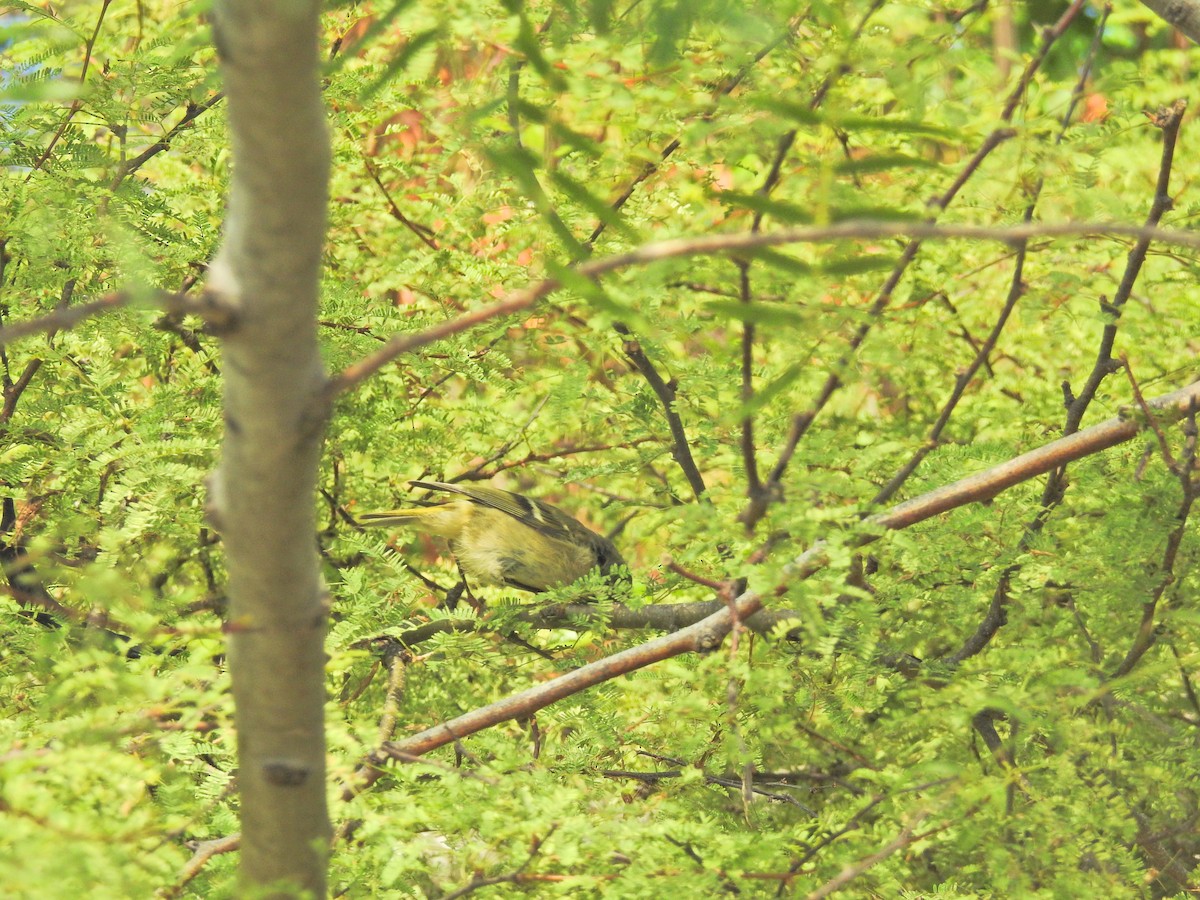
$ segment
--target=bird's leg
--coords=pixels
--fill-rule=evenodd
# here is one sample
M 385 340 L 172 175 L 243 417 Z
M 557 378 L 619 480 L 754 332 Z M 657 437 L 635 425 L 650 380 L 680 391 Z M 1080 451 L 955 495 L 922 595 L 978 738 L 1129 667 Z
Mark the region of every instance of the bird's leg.
M 445 603 L 450 610 L 454 610 L 460 597 L 465 597 L 467 602 L 477 614 L 482 614 L 486 607 L 485 601 L 474 596 L 470 589 L 466 575 L 461 566 L 456 562 L 460 577 L 459 582 L 447 597 Z
M 459 600 L 463 594 L 466 588 L 466 582 L 460 580 L 449 590 L 440 605 L 451 611 L 455 610 Z

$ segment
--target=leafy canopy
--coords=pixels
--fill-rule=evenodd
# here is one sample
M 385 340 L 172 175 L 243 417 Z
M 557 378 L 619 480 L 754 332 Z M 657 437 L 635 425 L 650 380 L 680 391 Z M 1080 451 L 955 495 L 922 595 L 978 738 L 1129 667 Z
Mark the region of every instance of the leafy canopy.
M 381 738 L 418 730 L 645 639 L 646 632 L 608 628 L 613 601 L 638 609 L 713 598 L 696 579 L 745 580 L 791 614 L 774 630 L 706 655 L 674 658 L 404 766 L 334 813 L 359 824 L 332 856 L 332 880 L 351 896 L 434 896 L 492 877 L 539 896 L 803 895 L 858 865 L 857 896 L 1153 896 L 1183 891 L 1194 859 L 1197 618 L 1190 473 L 1173 472 L 1154 441 L 1138 441 L 1072 465 L 1060 499 L 1031 483 L 856 549 L 870 501 L 920 447 L 1012 296 L 1018 258 L 1020 298 L 899 500 L 1006 460 L 1062 433 L 1064 382 L 1079 397 L 1109 327 L 1147 397 L 1193 380 L 1199 299 L 1191 254 L 1154 245 L 1128 296 L 1119 295 L 1129 242 L 1097 236 L 1028 242 L 925 241 L 890 288 L 904 240 L 853 240 L 776 248 L 740 258 L 696 255 L 628 269 L 595 282 L 571 276 L 569 265 L 659 240 L 869 218 L 1009 226 L 1023 219 L 1144 222 L 1154 197 L 1163 133 L 1143 114 L 1180 96 L 1195 51 L 1173 49 L 1159 27 L 1120 16 L 1080 11 L 1024 85 L 1053 12 L 1037 4 L 952 14 L 925 4 L 596 3 L 333 4 L 324 19 L 328 110 L 336 157 L 321 327 L 329 369 L 339 371 L 399 333 L 420 332 L 551 274 L 567 287 L 528 312 L 489 322 L 404 356 L 339 400 L 326 442 L 319 540 L 332 597 L 328 676 L 331 771 L 344 780 Z M 204 520 L 202 483 L 220 439 L 220 346 L 196 322 L 137 304 L 7 348 L 0 476 L 7 581 L 0 735 L 0 882 L 7 896 L 143 896 L 177 881 L 192 842 L 235 832 L 233 733 L 222 663 L 221 544 Z M 218 241 L 229 160 L 212 50 L 197 6 L 18 5 L 0 19 L 4 80 L 0 82 L 0 312 L 6 325 L 119 290 L 193 290 Z M 455 575 L 442 546 L 406 533 L 359 532 L 351 517 L 406 501 L 412 478 L 485 479 L 559 503 L 601 532 L 616 528 L 635 583 L 598 600 L 595 615 L 535 630 L 522 613 L 552 600 L 484 590 L 484 612 L 436 603 Z M 773 503 L 751 533 L 739 522 L 753 478 L 766 479 L 832 374 L 836 387 L 794 449 Z M 638 352 L 669 386 L 704 495 L 680 465 L 661 394 L 635 362 Z M 1132 401 L 1131 380 L 1118 371 L 1099 383 L 1085 426 Z M 224 855 L 179 888 L 188 897 L 228 895 L 233 861 Z M 1166 225 L 1187 225 L 1191 159 L 1177 158 Z M 789 578 L 786 563 L 822 538 L 831 564 L 803 583 Z M 1191 466 L 1195 430 L 1163 429 L 1178 471 Z M 982 653 L 960 654 L 992 606 L 1004 615 Z M 1116 678 L 1147 612 L 1155 644 Z M 461 622 L 400 650 L 414 628 L 450 618 Z M 996 129 L 1012 129 L 977 165 L 971 160 Z

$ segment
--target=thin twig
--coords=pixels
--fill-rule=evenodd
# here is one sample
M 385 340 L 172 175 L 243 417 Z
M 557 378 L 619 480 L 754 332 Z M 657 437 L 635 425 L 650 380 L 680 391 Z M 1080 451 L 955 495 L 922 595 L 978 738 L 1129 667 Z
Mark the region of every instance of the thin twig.
M 910 239 L 868 311 L 866 319 L 856 330 L 840 360 L 827 377 L 817 396 L 807 410 L 794 416 L 787 438 L 768 479 L 769 486 L 780 484 L 794 454 L 807 431 L 842 383 L 841 373 L 870 333 L 874 325 L 890 304 L 896 287 L 921 248 L 922 236 L 915 230 L 910 233 Z M 946 191 L 930 204 L 937 209 L 944 210 L 966 182 L 979 168 L 990 153 L 1003 142 L 1016 134 L 1012 129 L 997 129 L 987 136 L 978 150 L 964 166 L 959 175 Z M 748 509 L 741 519 L 750 526 L 767 511 L 762 509 Z M 931 218 L 925 224 L 932 227 L 935 221 Z
M 489 470 L 473 467 L 468 472 L 449 478 L 450 483 L 465 480 L 489 480 L 499 473 L 513 469 L 522 469 L 536 463 L 543 463 L 576 455 L 583 454 L 635 448 L 644 444 L 660 442 L 660 437 L 643 437 L 624 442 L 585 445 L 577 446 L 568 446 L 556 451 L 540 453 L 530 452 L 519 458 L 501 463 Z
M 1157 422 L 1153 412 L 1149 407 L 1146 402 L 1137 379 L 1132 369 L 1127 355 L 1122 353 L 1119 358 L 1120 363 L 1126 374 L 1134 399 L 1148 422 L 1151 431 L 1157 440 L 1161 457 L 1168 470 L 1177 475 L 1182 472 L 1171 451 L 1165 433 Z
M 1067 398 L 1067 412 L 1064 435 L 1076 433 L 1102 381 L 1120 366 L 1112 356 L 1120 312 L 1130 296 L 1151 241 L 1143 235 L 1129 252 L 1122 280 L 1111 304 L 1101 298 L 1101 309 L 1112 317 L 1103 330 L 1095 364 L 1079 396 L 1071 399 L 1069 383 L 1063 382 L 1064 394 Z M 948 660 L 955 665 L 982 651 L 1005 622 L 1011 583 L 1021 567 L 1015 563 L 1005 568 L 999 578 L 986 614 L 974 632 Z M 1180 99 L 1172 109 L 1161 114 L 1154 124 L 1163 128 L 1163 147 L 1155 194 L 1147 220 L 1146 227 L 1155 227 L 1172 204 L 1168 191 L 1175 146 L 1186 103 Z M 1018 552 L 1023 553 L 1043 530 L 1053 511 L 1063 500 L 1067 486 L 1065 466 L 1051 472 L 1044 488 L 1037 513 L 1026 525 L 1018 545 Z
M 172 141 L 183 130 L 191 126 L 197 118 L 221 101 L 224 97 L 224 92 L 217 92 L 208 99 L 200 103 L 187 102 L 183 117 L 159 139 L 135 157 L 122 163 L 109 187 L 109 191 L 115 191 L 125 179 L 138 170 L 156 155 L 169 149 Z
M 240 846 L 240 834 L 233 834 L 221 838 L 197 843 L 193 855 L 184 867 L 177 881 L 170 888 L 159 891 L 158 896 L 168 898 L 179 896 L 188 883 L 198 876 L 210 859 L 218 855 L 238 850 Z
M 765 490 L 760 478 L 753 415 L 747 410 L 755 395 L 753 379 L 753 349 L 756 338 L 756 324 L 748 317 L 742 322 L 741 353 L 741 402 L 745 411 L 741 420 L 741 454 L 747 482 L 746 493 L 749 507 L 739 518 L 751 529 L 778 493 L 769 487 Z M 782 178 L 782 168 L 799 130 L 791 128 L 778 139 L 774 156 L 762 184 L 755 193 L 761 197 L 768 198 Z M 817 110 L 838 79 L 850 70 L 843 58 L 829 73 L 815 92 L 808 105 L 810 110 Z M 739 272 L 739 302 L 748 308 L 753 301 L 750 273 L 751 261 L 744 259 L 734 259 Z M 874 0 L 846 41 L 845 48 L 856 46 L 869 20 L 887 0 Z M 757 209 L 753 215 L 750 233 L 760 233 L 766 209 Z
M 456 900 L 481 888 L 501 884 L 520 884 L 524 879 L 525 870 L 529 867 L 540 853 L 542 848 L 558 828 L 556 824 L 550 826 L 545 836 L 534 836 L 531 842 L 532 846 L 526 859 L 517 869 L 504 875 L 488 877 L 477 876 L 470 882 L 461 888 L 443 895 L 441 900 Z
M 886 503 L 895 495 L 929 453 L 939 445 L 941 436 L 958 404 L 980 369 L 986 365 L 1018 301 L 1025 292 L 1023 276 L 1026 257 L 1027 241 L 1018 242 L 1008 296 L 987 338 L 978 348 L 970 364 L 956 375 L 954 386 L 937 419 L 930 429 L 925 441 L 901 468 L 876 495 L 872 501 L 873 505 Z M 1024 219 L 1026 225 L 1032 221 L 1034 201 L 1026 207 Z
M 549 393 L 541 398 L 524 424 L 518 429 L 516 434 L 488 457 L 473 467 L 447 479 L 447 483 L 455 483 L 476 478 L 479 472 L 487 466 L 502 459 L 521 441 L 525 438 L 529 430 L 540 415 L 550 398 Z
M 885 795 L 875 795 L 871 801 L 854 813 L 846 823 L 836 830 L 829 831 L 823 836 L 808 847 L 803 855 L 794 859 L 788 868 L 788 875 L 793 877 L 812 859 L 826 847 L 845 835 L 860 827 L 860 822 L 885 799 Z M 775 896 L 784 896 L 785 891 L 789 886 L 789 881 L 784 881 L 779 886 Z
M 788 436 L 769 477 L 766 497 L 771 495 L 770 487 L 779 484 L 800 442 L 815 419 L 841 385 L 841 372 L 853 357 L 891 301 L 895 289 L 920 249 L 920 237 L 914 234 L 871 306 L 866 319 L 857 329 L 840 361 L 829 374 L 816 398 L 807 410 L 794 416 Z M 1084 0 L 1076 0 L 1053 27 L 1045 30 L 1039 52 L 1030 60 L 1001 113 L 1000 120 L 1006 127 L 996 128 L 990 133 L 947 190 L 929 204 L 934 210 L 943 211 L 996 147 L 1014 135 L 1015 131 L 1007 126 L 1020 102 L 1052 46 L 1084 5 Z M 759 502 L 748 507 L 740 518 L 750 529 L 766 511 L 765 504 Z M 927 222 L 935 221 L 933 216 Z
M 873 499 L 874 504 L 886 503 L 895 495 L 927 455 L 937 446 L 954 410 L 981 367 L 988 366 L 990 371 L 989 359 L 1017 302 L 1024 293 L 1024 269 L 1029 241 L 1017 241 L 1015 245 L 1013 272 L 1006 302 L 991 331 L 983 343 L 975 347 L 975 356 L 965 370 L 956 376 L 954 387 L 924 443 Z M 1099 48 L 1108 11 L 1105 10 L 1095 28 L 1092 43 L 1072 93 L 1071 101 L 1059 122 L 1059 127 L 1054 141 L 1056 146 L 1061 144 L 1073 121 L 1073 111 L 1085 93 L 1089 73 Z M 1044 185 L 1044 178 L 1039 178 L 1031 190 L 1024 214 L 1024 223 L 1032 223 L 1035 209 Z M 1021 94 L 1016 89 L 1010 102 Z M 1043 56 L 1048 47 L 1047 43 L 1043 48 Z
M 694 625 L 581 667 L 554 679 L 435 726 L 401 741 L 383 743 L 356 773 L 353 783 L 346 786 L 342 796 L 351 797 L 380 778 L 382 762 L 396 754 L 421 754 L 456 741 L 465 736 L 506 721 L 523 718 L 559 700 L 617 676 L 687 652 L 710 652 L 719 645 L 732 626 L 731 610 L 724 608 Z M 735 602 L 738 617 L 744 618 L 761 609 L 763 602 L 759 595 L 748 592 Z
M 775 49 L 793 36 L 803 20 L 803 16 L 795 16 L 789 22 L 787 28 L 756 53 L 735 75 L 724 81 L 713 95 L 715 100 L 730 95 L 755 67 L 760 62 Z M 631 198 L 638 187 L 656 172 L 682 144 L 680 137 L 675 137 L 660 151 L 657 160 L 645 163 L 641 171 L 609 205 L 612 215 L 617 214 Z M 590 235 L 584 242 L 584 247 L 591 249 L 607 228 L 611 217 L 598 221 Z M 715 109 L 709 109 L 701 117 L 701 121 L 709 121 L 715 114 Z
M 626 326 L 618 322 L 613 325 L 614 329 L 625 337 L 623 349 L 632 364 L 650 385 L 662 405 L 672 438 L 671 454 L 683 472 L 697 500 L 701 498 L 706 490 L 705 483 L 692 455 L 690 445 L 680 416 L 675 406 L 677 391 L 674 381 L 666 381 L 646 355 L 640 343 Z
M 683 472 L 695 499 L 700 499 L 706 489 L 702 476 L 693 458 L 680 415 L 675 407 L 676 385 L 663 379 L 627 325 L 617 322 L 613 327 L 625 340 L 626 353 L 637 370 L 647 379 L 663 407 L 672 437 L 672 455 Z M 661 151 L 658 162 L 649 162 L 635 179 L 610 206 L 611 216 L 599 221 L 583 245 L 589 253 L 611 221 L 633 194 L 637 187 L 654 173 L 682 144 L 677 136 Z M 803 18 L 797 15 L 788 23 L 788 28 L 765 46 L 735 75 L 724 82 L 714 94 L 714 99 L 730 95 L 753 68 L 774 49 L 792 36 Z M 757 491 L 757 468 L 751 448 L 747 467 L 753 490 Z M 743 343 L 744 353 L 749 355 L 753 342 L 754 326 L 747 321 Z M 743 423 L 743 432 L 749 431 L 749 437 L 743 436 L 743 447 L 753 447 L 752 423 L 747 418 Z M 745 364 L 743 370 L 744 393 L 752 390 L 747 374 L 749 364 Z M 715 113 L 715 108 L 705 112 L 701 118 L 708 122 Z M 777 158 L 774 169 L 777 174 L 786 146 Z M 745 275 L 746 263 L 741 263 Z
M 949 827 L 949 823 L 943 825 L 939 828 L 919 835 L 915 833 L 915 829 L 925 817 L 920 815 L 914 822 L 901 830 L 897 837 L 876 852 L 847 866 L 836 876 L 807 895 L 807 900 L 820 900 L 846 887 L 851 882 L 899 850 L 939 830 Z
M 28 360 L 22 373 L 16 382 L 5 383 L 3 391 L 3 407 L 0 411 L 0 423 L 8 423 L 14 414 L 20 398 L 31 382 L 33 377 L 42 365 L 42 361 L 39 357 Z M 7 375 L 4 381 L 9 382 Z
M 1183 495 L 1175 516 L 1176 523 L 1168 538 L 1159 567 L 1161 576 L 1150 596 L 1143 605 L 1142 616 L 1136 635 L 1124 659 L 1113 671 L 1109 678 L 1115 679 L 1129 674 L 1143 656 L 1157 640 L 1155 622 L 1158 605 L 1167 589 L 1176 582 L 1177 576 L 1175 571 L 1178 552 L 1186 532 L 1191 510 L 1195 501 L 1200 494 L 1200 485 L 1194 475 L 1197 446 L 1196 405 L 1193 405 L 1185 425 L 1186 443 L 1177 474 L 1183 488 Z
M 1101 300 L 1101 310 L 1110 317 L 1103 330 L 1094 367 L 1079 395 L 1070 402 L 1065 430 L 1067 434 L 1078 428 L 1102 381 L 1119 368 L 1112 355 L 1121 313 L 1132 292 L 1150 246 L 1155 238 L 1148 234 L 1141 234 L 1129 252 L 1122 278 L 1110 303 Z M 1165 112 L 1153 122 L 1163 130 L 1163 144 L 1154 197 L 1145 224 L 1147 230 L 1157 226 L 1166 212 L 1172 208 L 1173 202 L 1169 192 L 1171 171 L 1180 128 L 1187 105 L 1185 100 L 1178 100 L 1171 109 Z
M 393 753 L 422 754 L 496 724 L 529 715 L 561 699 L 595 685 L 662 660 L 688 652 L 708 652 L 716 648 L 733 627 L 734 619 L 746 620 L 763 608 L 762 596 L 747 591 L 730 606 L 723 604 L 713 614 L 690 626 L 586 666 L 398 742 L 384 744 L 358 771 L 355 784 L 345 788 L 349 797 L 378 779 L 382 762 Z M 992 468 L 902 504 L 871 520 L 874 525 L 890 530 L 905 528 L 953 508 L 984 499 L 990 499 L 1008 487 L 1044 473 L 1070 460 L 1128 441 L 1144 427 L 1144 422 L 1118 417 L 1061 439 Z M 1161 419 L 1181 418 L 1200 401 L 1200 381 L 1186 388 L 1148 402 Z M 803 580 L 825 566 L 824 547 L 818 544 L 784 568 L 787 582 Z M 864 534 L 859 545 L 875 540 L 879 534 Z M 775 593 L 786 591 L 786 582 L 775 589 Z
M 41 154 L 31 167 L 24 180 L 27 184 L 49 159 L 55 147 L 65 133 L 71 121 L 83 106 L 83 100 L 78 98 L 73 100 L 64 119 Z M 106 14 L 113 0 L 103 0 L 93 31 L 85 43 L 82 66 L 78 81 L 81 88 L 86 83 L 86 79 L 93 56 L 93 49 Z
M 411 220 L 402 212 L 381 179 L 377 167 L 373 165 L 369 159 L 364 157 L 364 163 L 366 170 L 381 192 L 388 205 L 390 214 L 428 247 L 433 250 L 439 250 L 440 246 L 435 237 L 432 229 Z
M 642 772 L 626 770 L 601 770 L 598 774 L 604 777 L 636 780 L 648 784 L 680 778 L 685 774 L 683 770 L 674 770 L 655 772 Z M 755 773 L 751 788 L 752 793 L 771 799 L 795 805 L 810 815 L 815 815 L 812 809 L 802 803 L 791 795 L 765 789 L 760 783 L 762 773 Z M 743 784 L 742 780 L 712 775 L 704 773 L 705 783 L 739 790 Z
M 430 729 L 404 741 L 387 743 L 365 760 L 341 794 L 348 801 L 382 777 L 387 758 L 410 763 L 431 750 L 496 723 L 526 716 L 549 704 L 598 683 L 680 653 L 712 650 L 732 626 L 731 611 L 719 599 L 711 616 L 684 629 L 587 666 L 549 682 Z M 1134 437 L 1143 427 L 1139 422 L 1119 416 L 978 474 L 909 501 L 874 520 L 885 529 L 902 529 L 952 508 L 994 496 L 1007 487 L 1041 474 L 1065 461 L 1102 450 Z M 1200 382 L 1147 402 L 1161 419 L 1183 417 L 1200 399 Z M 786 574 L 791 580 L 803 580 L 821 569 L 826 562 L 820 542 L 788 566 Z M 239 836 L 235 835 L 209 844 L 217 849 L 193 857 L 178 888 L 195 877 L 209 856 L 238 848 Z M 758 596 L 748 593 L 738 600 L 737 616 L 748 622 L 763 604 Z M 861 546 L 878 537 L 872 534 L 859 541 Z M 795 872 L 803 861 L 792 865 Z

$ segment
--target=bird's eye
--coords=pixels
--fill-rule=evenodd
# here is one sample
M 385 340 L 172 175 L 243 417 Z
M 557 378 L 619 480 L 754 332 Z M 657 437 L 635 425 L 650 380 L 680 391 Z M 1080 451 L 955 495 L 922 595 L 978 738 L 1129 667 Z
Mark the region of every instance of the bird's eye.
M 605 572 L 612 567 L 623 563 L 623 559 L 616 553 L 615 549 L 601 545 L 595 546 L 596 564 L 601 570 Z

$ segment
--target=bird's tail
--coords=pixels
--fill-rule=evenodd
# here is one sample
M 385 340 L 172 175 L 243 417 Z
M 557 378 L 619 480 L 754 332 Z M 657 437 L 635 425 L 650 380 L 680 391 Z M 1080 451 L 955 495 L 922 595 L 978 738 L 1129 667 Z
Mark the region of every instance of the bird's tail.
M 366 513 L 359 516 L 359 523 L 365 527 L 375 527 L 410 524 L 412 519 L 420 519 L 436 512 L 436 508 L 426 507 L 416 507 L 371 513 Z

